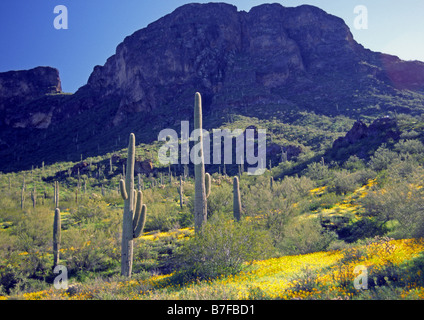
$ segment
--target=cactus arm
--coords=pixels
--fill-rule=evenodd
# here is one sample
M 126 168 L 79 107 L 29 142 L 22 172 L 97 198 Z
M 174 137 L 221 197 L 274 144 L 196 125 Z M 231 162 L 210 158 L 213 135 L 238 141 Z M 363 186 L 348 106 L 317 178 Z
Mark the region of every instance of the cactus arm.
M 143 195 L 140 189 L 137 193 L 135 210 L 133 222 L 133 229 L 135 230 L 139 221 L 143 203 L 142 204 L 143 199 Z
M 138 194 L 137 196 L 137 192 L 134 188 L 133 192 L 134 194 L 134 201 L 133 205 L 134 213 L 135 215 L 135 212 L 138 200 L 137 198 Z
M 125 182 L 123 179 L 121 179 L 119 185 L 120 185 L 120 189 L 121 195 L 124 200 L 127 200 L 128 199 L 128 195 L 126 191 L 126 187 Z
M 145 225 L 146 217 L 147 207 L 144 203 L 142 206 L 140 215 L 133 233 L 133 238 L 138 238 L 143 231 Z

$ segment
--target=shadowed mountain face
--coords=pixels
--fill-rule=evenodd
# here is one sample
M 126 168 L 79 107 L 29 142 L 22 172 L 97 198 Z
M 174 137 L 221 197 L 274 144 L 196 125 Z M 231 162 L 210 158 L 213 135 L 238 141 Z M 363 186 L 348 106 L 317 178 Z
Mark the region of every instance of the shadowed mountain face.
M 39 120 L 37 116 L 38 110 L 34 110 L 35 112 L 31 115 L 23 113 L 19 108 L 23 104 L 45 96 L 45 95 L 54 94 L 61 92 L 61 84 L 58 70 L 48 67 L 38 67 L 30 70 L 5 72 L 0 74 L 0 104 L 1 124 L 8 125 L 12 124 L 15 127 L 26 126 L 28 125 L 41 128 L 45 128 L 50 124 Z M 28 119 L 30 123 L 21 123 L 13 121 L 14 117 L 17 116 Z
M 147 142 L 155 139 L 160 129 L 177 125 L 179 121 L 191 119 L 194 92 L 202 92 L 205 114 L 211 120 L 204 123 L 207 129 L 226 121 L 226 115 L 239 113 L 267 119 L 275 115 L 307 110 L 331 116 L 344 115 L 355 118 L 361 115 L 377 116 L 398 108 L 401 112 L 405 101 L 420 99 L 422 107 L 424 87 L 424 62 L 404 62 L 396 57 L 370 51 L 364 48 L 354 40 L 349 29 L 343 20 L 312 6 L 289 8 L 276 4 L 266 4 L 252 8 L 249 12 L 239 11 L 234 6 L 221 3 L 207 4 L 188 4 L 129 36 L 117 47 L 116 54 L 109 58 L 104 66 L 96 66 L 86 84 L 73 95 L 60 95 L 39 96 L 51 92 L 45 88 L 54 88 L 60 93 L 60 84 L 47 83 L 43 88 L 32 93 L 22 92 L 22 98 L 10 98 L 11 87 L 4 88 L 0 81 L 0 109 L 2 121 L 0 147 L 5 155 L 18 154 L 21 147 L 16 147 L 17 142 L 7 137 L 19 130 L 19 135 L 34 134 L 33 129 L 45 130 L 37 133 L 45 138 L 65 125 L 74 136 L 65 144 L 66 139 L 53 146 L 39 145 L 33 151 L 47 153 L 50 147 L 66 153 L 76 152 L 74 144 L 83 144 L 97 135 L 105 141 L 112 141 L 110 145 L 102 143 L 102 151 L 110 151 L 114 149 L 112 134 L 122 133 L 123 138 L 130 130 L 136 133 L 139 140 Z M 13 78 L 15 73 L 2 73 L 0 79 Z M 35 80 L 30 77 L 26 80 L 29 87 Z M 413 112 L 414 108 L 403 111 Z

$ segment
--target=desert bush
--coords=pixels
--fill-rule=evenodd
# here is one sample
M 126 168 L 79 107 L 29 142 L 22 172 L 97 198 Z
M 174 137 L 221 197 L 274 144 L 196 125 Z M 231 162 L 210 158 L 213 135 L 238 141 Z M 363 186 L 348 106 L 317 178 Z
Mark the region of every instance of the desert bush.
M 372 170 L 377 171 L 379 171 L 387 169 L 390 164 L 399 159 L 399 157 L 397 153 L 388 149 L 386 145 L 383 144 L 383 145 L 379 147 L 371 158 L 368 164 Z
M 110 266 L 114 261 L 109 257 L 112 257 L 114 248 L 116 248 L 113 237 L 112 239 L 109 235 L 101 230 L 97 230 L 93 225 L 88 225 L 83 228 L 73 228 L 68 230 L 62 234 L 62 245 L 63 253 L 61 253 L 61 263 L 66 266 L 71 274 L 75 274 L 82 271 L 95 271 L 104 270 Z
M 332 241 L 338 238 L 335 233 L 326 231 L 321 225 L 318 219 L 312 218 L 304 218 L 301 216 L 290 219 L 288 223 L 283 228 L 283 236 L 280 242 L 276 244 L 276 247 L 281 250 L 282 253 L 288 255 L 304 254 L 326 250 Z
M 375 171 L 362 169 L 352 173 L 347 170 L 336 171 L 334 174 L 334 179 L 330 182 L 329 187 L 329 191 L 333 191 L 337 194 L 345 194 L 350 193 L 354 191 L 359 187 L 363 185 L 376 176 Z
M 345 226 L 337 230 L 338 237 L 348 243 L 353 243 L 359 240 L 369 238 L 376 236 L 381 236 L 387 233 L 388 229 L 385 225 L 380 222 L 373 217 L 363 217 L 358 220 L 352 220 Z
M 280 200 L 276 197 L 274 197 L 272 192 L 269 186 L 261 185 L 255 185 L 250 187 L 249 193 L 241 192 L 241 201 L 243 210 L 245 215 L 250 216 L 255 216 L 262 215 L 267 212 L 271 211 L 278 207 L 277 202 Z M 231 190 L 231 211 L 232 209 L 232 201 L 233 193 Z
M 69 223 L 74 224 L 80 224 L 98 221 L 109 217 L 109 214 L 107 204 L 104 202 L 93 198 L 89 199 L 79 206 L 70 210 Z
M 385 176 L 388 180 L 388 183 L 396 182 L 401 181 L 408 181 L 412 183 L 416 183 L 421 182 L 421 180 L 424 175 L 424 170 L 415 160 L 408 156 L 407 158 L 402 161 L 396 161 L 386 169 Z
M 11 239 L 15 239 L 14 243 L 14 247 L 19 256 L 19 272 L 20 272 L 28 277 L 37 277 L 42 278 L 48 271 L 51 267 L 51 262 L 47 255 L 49 251 L 52 239 L 52 234 L 53 216 L 49 211 L 43 208 L 39 210 L 28 212 L 22 215 L 21 218 L 10 231 Z
M 315 197 L 308 201 L 307 211 L 314 211 L 319 209 L 320 208 L 328 209 L 331 208 L 336 204 L 343 199 L 343 195 L 339 195 L 334 192 L 327 192 L 322 195 L 318 197 Z
M 176 256 L 177 273 L 175 279 L 179 281 L 188 281 L 198 279 L 205 279 L 214 278 L 223 275 L 227 275 L 234 274 L 242 270 L 245 262 L 264 257 L 268 255 L 272 247 L 269 237 L 266 232 L 255 229 L 253 225 L 246 221 L 236 222 L 232 220 L 224 218 L 224 214 L 215 215 L 204 227 L 204 229 L 186 242 L 180 249 Z
M 307 177 L 315 181 L 325 181 L 330 178 L 330 171 L 327 165 L 320 162 L 315 162 L 308 165 L 305 174 Z
M 353 155 L 349 157 L 349 158 L 343 165 L 344 168 L 350 171 L 354 171 L 365 168 L 365 164 L 364 161 L 355 155 Z
M 163 200 L 159 203 L 146 203 L 147 207 L 147 215 L 145 229 L 146 232 L 156 230 L 167 231 L 174 228 L 178 222 L 178 212 L 179 206 L 177 207 L 175 203 L 169 201 Z
M 212 192 L 207 200 L 208 218 L 217 213 L 222 212 L 231 212 L 233 203 L 232 188 L 228 183 L 222 183 L 220 186 L 214 187 Z
M 286 177 L 280 181 L 274 181 L 272 190 L 270 186 L 269 178 L 264 182 L 252 185 L 242 194 L 242 204 L 245 211 L 246 215 L 251 216 L 261 215 L 266 217 L 274 215 L 274 212 L 285 212 L 298 201 L 308 194 L 310 190 L 314 188 L 314 183 L 311 179 L 304 177 Z
M 334 191 L 337 194 L 344 194 L 353 192 L 358 186 L 358 182 L 356 180 L 355 174 L 351 173 L 346 170 L 341 170 L 343 171 L 338 171 L 334 173 L 334 179 L 331 183 L 330 187 L 330 191 Z
M 281 196 L 294 202 L 307 195 L 310 190 L 314 188 L 315 184 L 311 179 L 303 176 L 299 178 L 300 177 L 294 176 L 296 177 L 286 177 L 282 180 L 274 184 L 273 192 L 277 197 Z
M 263 221 L 265 227 L 269 232 L 272 239 L 274 245 L 275 245 L 281 242 L 285 234 L 285 227 L 288 223 L 290 219 L 291 219 L 297 215 L 297 209 L 293 206 L 291 202 L 282 199 L 278 209 L 270 210 L 265 213 Z
M 391 221 L 396 221 L 397 225 L 395 231 L 398 237 L 420 237 L 424 236 L 424 195 L 422 187 L 405 181 L 388 183 L 385 188 L 370 192 L 361 200 L 362 205 L 365 209 L 364 216 L 373 217 L 380 225 L 384 225 Z
M 418 140 L 401 140 L 394 146 L 394 150 L 400 153 L 413 155 L 420 154 L 424 153 L 424 145 Z

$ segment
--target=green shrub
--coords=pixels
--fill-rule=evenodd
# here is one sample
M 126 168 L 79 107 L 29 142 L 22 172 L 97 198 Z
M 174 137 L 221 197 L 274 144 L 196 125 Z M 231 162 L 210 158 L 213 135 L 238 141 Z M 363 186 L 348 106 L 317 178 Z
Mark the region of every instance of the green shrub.
M 353 192 L 358 186 L 358 182 L 356 180 L 355 174 L 351 173 L 350 174 L 347 170 L 343 170 L 334 173 L 334 179 L 331 183 L 329 191 L 333 191 L 337 194 L 344 194 Z
M 420 154 L 424 153 L 424 145 L 418 140 L 400 140 L 394 147 L 395 151 L 399 152 L 399 153 L 415 155 L 416 154 Z
M 314 188 L 315 184 L 310 178 L 304 176 L 300 177 L 294 176 L 296 177 L 286 177 L 282 180 L 274 183 L 273 192 L 275 196 L 279 197 L 281 196 L 294 202 L 298 201 L 300 199 L 308 194 L 310 190 Z
M 68 224 L 80 224 L 92 222 L 99 221 L 108 217 L 109 216 L 106 203 L 93 197 L 88 199 L 82 204 L 77 207 L 70 210 L 70 215 L 68 219 Z
M 206 279 L 218 277 L 222 275 L 227 275 L 234 274 L 242 270 L 245 262 L 265 257 L 269 254 L 272 247 L 269 237 L 266 233 L 255 229 L 253 225 L 245 221 L 237 222 L 225 218 L 221 213 L 212 217 L 204 227 L 203 231 L 197 234 L 186 242 L 180 249 L 176 257 L 177 272 L 175 279 L 179 281 L 188 281 L 198 279 Z
M 224 182 L 220 186 L 214 187 L 208 199 L 208 207 L 207 205 L 208 213 L 208 219 L 214 214 L 218 213 L 231 212 L 232 208 L 233 201 L 232 192 L 232 188 L 229 184 Z
M 364 215 L 375 219 L 378 224 L 382 226 L 387 224 L 390 220 L 396 222 L 395 227 L 395 232 L 396 236 L 401 238 L 418 237 L 424 236 L 424 189 L 418 185 L 410 183 L 406 181 L 387 183 L 383 189 L 370 192 L 360 201 L 365 210 Z
M 179 205 L 178 207 L 173 203 L 169 201 L 163 200 L 161 203 L 147 203 L 149 213 L 146 219 L 145 232 L 151 231 L 155 230 L 168 231 L 176 227 L 178 223 L 178 215 Z
M 379 171 L 387 169 L 390 164 L 399 159 L 399 157 L 397 153 L 390 150 L 384 144 L 380 147 L 379 147 L 371 158 L 368 164 L 369 164 L 370 168 L 375 171 Z
M 420 180 L 417 181 L 417 177 L 421 178 L 424 174 L 424 169 L 420 166 L 418 164 L 415 160 L 408 156 L 405 160 L 401 161 L 396 161 L 389 166 L 385 173 L 386 178 L 391 181 L 409 181 L 412 183 L 416 183 Z
M 61 261 L 60 263 L 67 267 L 70 273 L 73 274 L 85 271 L 99 271 L 107 269 L 113 262 L 111 258 L 113 255 L 113 249 L 117 247 L 113 237 L 101 230 L 97 230 L 93 225 L 88 225 L 83 228 L 72 228 L 63 233 L 62 238 L 62 248 L 64 252 L 61 255 Z
M 365 164 L 364 161 L 355 155 L 354 155 L 350 157 L 349 158 L 343 165 L 344 168 L 351 171 L 354 171 L 365 168 Z
M 283 236 L 280 242 L 276 245 L 278 249 L 280 249 L 283 254 L 290 255 L 304 254 L 326 250 L 332 241 L 338 238 L 335 233 L 326 231 L 321 225 L 318 219 L 312 218 L 304 218 L 301 216 L 289 220 L 289 221 L 283 228 Z
M 327 165 L 320 162 L 315 162 L 308 165 L 305 174 L 307 177 L 315 181 L 324 181 L 330 178 L 330 173 L 329 169 Z
M 343 199 L 343 195 L 338 195 L 334 192 L 327 192 L 322 195 L 318 197 L 314 197 L 313 199 L 308 202 L 308 207 L 306 208 L 310 211 L 314 211 L 320 209 L 318 208 L 328 209 L 332 208 L 334 205 Z
M 270 187 L 269 179 L 265 179 L 259 183 L 250 185 L 248 189 L 242 189 L 242 202 L 246 215 L 251 216 L 257 216 L 259 215 L 267 217 L 275 212 L 279 212 L 286 211 L 298 201 L 305 197 L 314 186 L 314 182 L 310 179 L 306 177 L 286 177 L 280 181 L 274 181 L 272 191 Z
M 388 229 L 385 225 L 378 222 L 375 218 L 371 217 L 364 217 L 358 220 L 352 221 L 344 227 L 340 228 L 337 232 L 339 238 L 347 242 L 348 243 L 352 243 L 362 239 L 370 238 L 378 235 L 381 236 L 387 233 Z
M 368 181 L 376 176 L 375 172 L 371 170 L 367 170 L 363 169 L 352 173 L 347 170 L 336 171 L 334 174 L 334 179 L 330 182 L 329 187 L 329 191 L 333 191 L 337 194 L 345 194 L 353 192 L 359 187 L 367 183 Z

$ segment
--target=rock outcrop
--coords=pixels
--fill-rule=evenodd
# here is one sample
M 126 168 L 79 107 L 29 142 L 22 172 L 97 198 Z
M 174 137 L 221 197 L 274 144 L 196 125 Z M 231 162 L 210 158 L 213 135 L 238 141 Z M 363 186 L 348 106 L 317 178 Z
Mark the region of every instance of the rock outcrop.
M 62 91 L 61 86 L 61 82 L 58 70 L 50 67 L 38 67 L 30 70 L 12 71 L 0 73 L 0 110 L 6 109 L 10 106 L 16 106 L 28 101 L 30 101 L 48 94 L 60 93 Z
M 367 159 L 371 153 L 372 154 L 371 150 L 374 151 L 381 145 L 384 143 L 399 141 L 400 137 L 400 132 L 395 119 L 388 117 L 384 117 L 375 120 L 368 126 L 361 121 L 357 121 L 344 137 L 341 137 L 334 141 L 333 146 L 329 151 L 334 157 L 347 159 L 349 156 L 354 154 L 360 158 Z
M 0 129 L 2 125 L 10 125 L 13 127 L 23 127 L 14 123 L 11 119 L 18 117 L 23 118 L 33 127 L 47 128 L 50 124 L 52 113 L 39 110 L 33 110 L 29 112 L 21 106 L 25 104 L 50 94 L 56 94 L 61 92 L 61 82 L 58 70 L 50 67 L 38 67 L 30 70 L 12 71 L 0 73 Z

